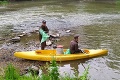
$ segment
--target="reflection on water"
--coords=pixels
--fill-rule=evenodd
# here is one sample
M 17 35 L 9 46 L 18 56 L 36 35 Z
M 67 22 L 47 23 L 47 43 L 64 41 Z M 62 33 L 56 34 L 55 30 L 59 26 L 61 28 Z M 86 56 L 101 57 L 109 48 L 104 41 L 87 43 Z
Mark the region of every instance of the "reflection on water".
M 71 0 L 67 1 L 63 0 L 50 0 L 50 1 L 20 2 L 10 3 L 8 6 L 4 7 L 0 7 L 0 29 L 1 35 L 0 33 L 0 38 L 4 37 L 5 38 L 10 38 L 18 34 L 18 33 L 27 32 L 31 32 L 32 30 L 36 30 L 41 25 L 41 21 L 44 19 L 47 21 L 47 25 L 50 30 L 55 30 L 59 31 L 63 29 L 70 29 L 75 33 L 79 34 L 80 36 L 79 44 L 81 48 L 98 49 L 108 49 L 109 53 L 108 56 L 101 57 L 88 60 L 82 63 L 87 67 L 89 63 L 90 65 L 89 73 L 90 79 L 91 80 L 110 80 L 114 79 L 116 80 L 120 79 L 119 73 L 120 67 L 120 49 L 120 38 L 119 33 L 120 27 L 120 7 L 116 3 L 115 1 L 111 2 L 89 2 L 85 2 L 81 0 Z M 81 60 L 79 61 L 74 61 L 64 62 L 60 63 L 61 67 L 60 66 L 60 71 L 66 70 L 67 72 L 72 74 L 74 73 L 73 68 L 77 69 L 77 70 L 81 75 L 81 73 L 84 69 L 82 65 L 81 64 Z M 35 49 L 33 45 L 36 40 L 32 39 L 36 39 L 37 35 L 35 36 L 29 37 L 25 37 L 20 41 L 22 42 L 24 46 L 28 46 L 30 48 L 34 50 Z M 64 45 L 64 48 L 68 48 L 69 44 L 72 39 L 73 35 L 68 36 L 62 37 L 61 41 L 58 43 Z M 32 40 L 31 45 L 26 45 L 27 41 L 28 42 Z M 21 46 L 20 47 L 19 50 L 24 50 L 22 46 L 18 45 L 17 47 Z M 26 50 L 31 50 L 27 48 Z M 2 43 L 1 40 L 0 43 Z M 12 46 L 14 45 L 9 45 Z
M 66 75 L 66 74 L 71 76 L 72 77 L 73 76 L 74 78 L 75 74 L 75 73 L 79 73 L 79 75 L 83 75 L 82 74 L 84 71 L 86 67 L 87 69 L 88 65 L 84 64 L 84 63 L 88 61 L 88 59 L 84 59 L 82 60 L 71 61 L 61 62 L 59 63 L 61 67 L 59 68 L 60 72 L 60 73 L 62 76 Z

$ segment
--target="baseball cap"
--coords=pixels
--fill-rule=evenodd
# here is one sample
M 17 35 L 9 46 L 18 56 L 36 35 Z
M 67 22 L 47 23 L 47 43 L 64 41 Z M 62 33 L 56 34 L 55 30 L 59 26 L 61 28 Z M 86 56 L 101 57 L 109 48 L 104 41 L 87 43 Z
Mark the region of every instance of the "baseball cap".
M 79 36 L 77 33 L 75 36 L 74 34 L 74 39 L 78 38 Z
M 43 19 L 42 23 L 46 23 L 45 19 L 44 21 Z

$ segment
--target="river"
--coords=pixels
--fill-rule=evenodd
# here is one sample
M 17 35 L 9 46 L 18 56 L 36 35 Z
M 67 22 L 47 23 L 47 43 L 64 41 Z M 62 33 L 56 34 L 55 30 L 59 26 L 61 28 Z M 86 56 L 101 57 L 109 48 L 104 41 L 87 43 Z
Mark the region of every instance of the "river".
M 120 13 L 120 6 L 119 2 L 111 1 L 102 1 L 104 2 L 92 1 L 72 0 L 43 0 L 41 1 L 33 1 L 13 2 L 10 3 L 6 6 L 1 6 L 0 9 L 0 48 L 16 48 L 13 50 L 17 51 L 21 50 L 32 50 L 39 49 L 35 47 L 37 46 L 31 46 L 35 43 L 39 43 L 39 41 L 35 42 L 34 42 L 33 38 L 36 40 L 38 35 L 34 36 L 31 35 L 29 38 L 24 37 L 20 43 L 13 44 L 8 46 L 7 40 L 23 32 L 28 33 L 37 29 L 39 25 L 40 26 L 42 20 L 46 20 L 48 28 L 52 31 L 59 31 L 62 35 L 62 30 L 66 29 L 64 30 L 70 29 L 74 34 L 78 34 L 80 35 L 80 39 L 79 43 L 81 48 L 96 49 L 107 49 L 108 51 L 108 55 L 106 56 L 91 59 L 82 61 L 81 60 L 66 62 L 62 62 L 60 63 L 61 67 L 59 69 L 62 75 L 63 70 L 64 71 L 65 71 L 72 74 L 74 73 L 73 67 L 74 68 L 78 71 L 81 76 L 82 71 L 83 72 L 84 68 L 81 64 L 81 61 L 86 68 L 89 64 L 90 65 L 89 74 L 89 76 L 88 74 L 90 80 L 119 80 L 120 78 L 120 43 Z M 59 44 L 64 44 L 64 48 L 68 48 L 68 43 L 69 45 L 70 40 L 72 40 L 72 36 L 70 35 L 66 35 L 66 36 L 62 38 L 62 42 L 59 42 Z M 26 49 L 26 43 L 30 44 Z

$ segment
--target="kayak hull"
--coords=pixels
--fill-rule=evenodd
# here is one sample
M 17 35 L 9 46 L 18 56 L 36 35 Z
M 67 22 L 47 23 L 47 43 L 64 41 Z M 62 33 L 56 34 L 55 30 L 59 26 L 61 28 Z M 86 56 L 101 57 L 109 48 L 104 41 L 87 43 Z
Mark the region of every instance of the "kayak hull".
M 19 58 L 27 59 L 32 60 L 48 61 L 52 61 L 50 60 L 55 59 L 57 61 L 63 61 L 76 60 L 80 59 L 91 58 L 100 56 L 107 55 L 108 54 L 108 50 L 96 49 L 98 50 L 90 49 L 92 50 L 88 49 L 87 50 L 88 52 L 87 53 L 83 53 L 69 54 L 56 54 L 56 50 L 39 50 L 33 51 L 19 52 L 15 52 L 14 55 L 15 56 Z M 64 51 L 66 51 L 65 49 Z

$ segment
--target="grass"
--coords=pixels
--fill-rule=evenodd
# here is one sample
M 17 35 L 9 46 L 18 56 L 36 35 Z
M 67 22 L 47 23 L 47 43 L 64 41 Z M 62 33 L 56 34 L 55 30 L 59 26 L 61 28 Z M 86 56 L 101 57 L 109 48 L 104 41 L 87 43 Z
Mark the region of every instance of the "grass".
M 116 3 L 119 7 L 120 5 L 120 0 L 116 0 Z
M 9 64 L 5 70 L 5 80 L 15 80 L 19 78 L 20 77 L 19 72 L 12 64 Z
M 88 80 L 87 75 L 88 75 L 89 65 L 88 68 L 86 68 L 82 76 L 78 76 L 78 74 L 76 71 L 75 76 L 76 77 L 70 77 L 70 76 L 66 74 L 63 78 L 63 76 L 60 76 L 58 69 L 59 66 L 58 65 L 56 61 L 57 60 L 52 60 L 49 66 L 47 63 L 47 65 L 43 67 L 46 69 L 46 73 L 42 73 L 40 76 L 36 75 L 32 75 L 34 74 L 32 73 L 31 72 L 29 76 L 23 75 L 24 76 L 20 76 L 20 72 L 17 70 L 19 69 L 17 69 L 11 64 L 10 64 L 5 68 L 5 72 L 3 76 L 0 76 L 0 80 Z M 43 69 L 42 66 L 41 69 Z
M 0 6 L 4 6 L 8 4 L 8 1 L 6 0 L 2 1 L 0 1 Z
M 80 78 L 80 80 L 87 80 L 88 71 L 89 69 L 89 65 L 88 68 L 86 68 L 83 74 Z

